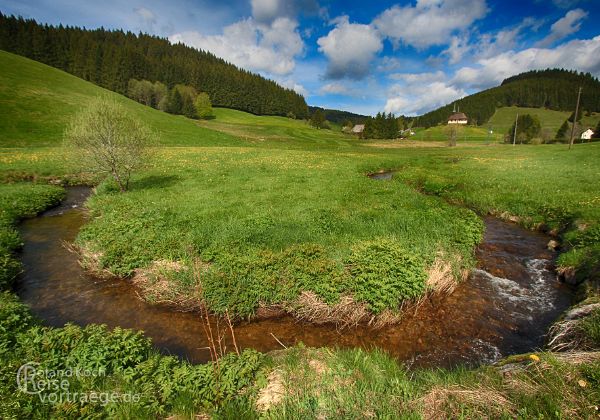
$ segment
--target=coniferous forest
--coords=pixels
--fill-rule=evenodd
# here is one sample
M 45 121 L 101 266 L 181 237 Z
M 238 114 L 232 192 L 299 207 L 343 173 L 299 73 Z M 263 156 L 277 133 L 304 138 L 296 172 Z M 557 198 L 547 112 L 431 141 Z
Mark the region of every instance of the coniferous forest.
M 505 106 L 538 107 L 562 111 L 570 111 L 574 109 L 577 99 L 578 89 L 582 86 L 581 109 L 588 111 L 600 111 L 600 82 L 590 74 L 558 69 L 531 71 L 507 79 L 499 86 L 469 96 L 418 117 L 415 126 L 430 127 L 445 122 L 452 112 L 456 102 L 460 107 L 460 111 L 468 115 L 470 124 L 484 125 L 492 116 L 497 108 Z
M 207 93 L 214 106 L 233 108 L 259 115 L 292 115 L 298 118 L 308 117 L 308 109 L 304 98 L 293 90 L 284 88 L 273 81 L 241 69 L 209 53 L 179 44 L 172 44 L 165 38 L 116 30 L 95 29 L 91 30 L 75 27 L 42 25 L 33 20 L 3 15 L 0 11 L 0 49 L 24 56 L 60 69 L 113 91 L 123 94 L 127 93 L 129 80 L 134 79 L 163 83 L 170 89 L 179 84 L 190 86 L 198 91 Z

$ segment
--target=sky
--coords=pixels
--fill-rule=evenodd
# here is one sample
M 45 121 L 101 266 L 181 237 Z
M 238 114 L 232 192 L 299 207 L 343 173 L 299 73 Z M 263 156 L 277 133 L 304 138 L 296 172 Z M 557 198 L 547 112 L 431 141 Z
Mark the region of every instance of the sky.
M 308 104 L 372 115 L 380 111 L 406 115 L 419 115 L 472 93 L 500 84 L 504 78 L 529 70 L 559 67 L 588 72 L 600 78 L 600 0 L 414 0 L 410 1 L 258 0 L 127 0 L 29 0 L 0 0 L 0 11 L 51 24 L 64 24 L 93 28 L 121 29 L 149 33 L 213 53 L 242 68 L 261 74 L 304 95 Z

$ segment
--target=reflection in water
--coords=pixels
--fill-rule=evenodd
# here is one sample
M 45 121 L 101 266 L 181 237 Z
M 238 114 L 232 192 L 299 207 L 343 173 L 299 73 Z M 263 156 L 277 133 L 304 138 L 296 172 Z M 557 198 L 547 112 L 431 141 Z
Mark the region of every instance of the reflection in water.
M 486 235 L 483 243 L 477 250 L 479 268 L 449 296 L 426 301 L 417 314 L 408 313 L 400 324 L 375 331 L 364 326 L 340 331 L 331 326 L 320 326 L 299 322 L 288 316 L 236 325 L 236 341 L 240 347 L 268 351 L 281 348 L 274 336 L 287 346 L 301 341 L 308 346 L 381 347 L 399 359 L 425 366 L 446 366 L 462 363 L 476 364 L 494 361 L 502 356 L 536 349 L 543 344 L 543 335 L 551 323 L 570 304 L 570 291 L 558 282 L 552 270 L 552 255 L 545 247 L 548 237 L 490 218 L 486 221 Z M 85 219 L 85 212 L 72 207 L 83 200 L 86 190 L 70 189 L 66 204 L 37 218 L 25 221 L 21 227 L 25 244 L 22 256 L 25 272 L 18 286 L 18 294 L 47 325 L 58 326 L 70 322 L 82 325 L 97 323 L 144 330 L 160 350 L 197 362 L 206 361 L 210 358 L 199 314 L 174 312 L 166 308 L 152 306 L 141 301 L 127 280 L 103 281 L 87 276 L 77 263 L 76 256 L 67 251 L 61 243 L 73 241 Z

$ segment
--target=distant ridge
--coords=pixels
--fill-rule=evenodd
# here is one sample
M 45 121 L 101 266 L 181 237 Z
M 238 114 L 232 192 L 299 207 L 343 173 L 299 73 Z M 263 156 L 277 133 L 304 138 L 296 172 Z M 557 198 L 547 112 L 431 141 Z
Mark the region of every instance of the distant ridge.
M 314 106 L 309 106 L 309 110 L 310 114 L 314 113 L 316 110 L 320 109 L 324 114 L 326 119 L 331 122 L 338 124 L 342 124 L 347 121 L 350 121 L 355 124 L 364 123 L 368 118 L 367 116 L 346 111 L 336 110 L 332 109 L 328 109 Z
M 483 125 L 491 118 L 497 108 L 508 106 L 514 106 L 536 108 L 544 108 L 560 111 L 570 111 L 574 109 L 577 98 L 578 88 L 582 86 L 581 108 L 585 111 L 600 111 L 600 81 L 588 73 L 557 69 L 546 69 L 527 72 L 505 79 L 501 85 L 463 98 L 416 118 L 415 126 L 430 127 L 446 122 L 449 115 L 451 115 L 455 104 L 460 105 L 460 111 L 465 113 L 469 118 L 469 124 Z
M 125 94 L 129 80 L 133 78 L 161 82 L 172 88 L 176 84 L 189 85 L 209 94 L 214 106 L 233 108 L 259 115 L 292 115 L 304 119 L 308 114 L 307 104 L 301 95 L 259 75 L 243 70 L 209 53 L 180 44 L 173 45 L 166 39 L 144 34 L 138 35 L 120 30 L 106 30 L 102 28 L 91 30 L 77 27 L 41 25 L 34 20 L 3 15 L 0 11 L 0 49 L 30 58 L 57 68 L 115 92 Z

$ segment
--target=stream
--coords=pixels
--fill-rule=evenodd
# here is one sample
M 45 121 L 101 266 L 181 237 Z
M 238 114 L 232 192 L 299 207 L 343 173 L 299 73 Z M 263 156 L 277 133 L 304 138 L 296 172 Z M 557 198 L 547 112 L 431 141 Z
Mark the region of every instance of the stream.
M 553 270 L 554 253 L 545 248 L 550 237 L 492 218 L 484 218 L 486 229 L 484 240 L 477 250 L 478 268 L 448 296 L 426 301 L 416 313 L 407 313 L 399 324 L 377 330 L 362 326 L 339 331 L 333 325 L 315 325 L 298 321 L 289 316 L 241 323 L 235 326 L 236 341 L 240 348 L 253 348 L 263 352 L 274 350 L 300 342 L 312 347 L 343 347 L 382 348 L 398 359 L 411 365 L 448 367 L 460 364 L 476 365 L 493 362 L 504 356 L 536 350 L 543 346 L 545 334 L 549 327 L 571 302 L 571 290 L 559 282 Z M 64 247 L 63 242 L 73 242 L 86 219 L 86 212 L 80 208 L 90 191 L 85 187 L 68 188 L 68 196 L 60 206 L 22 223 L 21 232 L 24 242 L 22 260 L 25 270 L 16 287 L 17 294 L 46 325 L 63 326 L 66 322 L 81 325 L 96 323 L 143 330 L 159 350 L 195 362 L 205 362 L 211 359 L 199 314 L 178 312 L 165 307 L 149 305 L 140 299 L 127 280 L 101 280 L 87 275 L 79 265 L 76 256 Z M 234 350 L 230 342 L 227 349 Z

